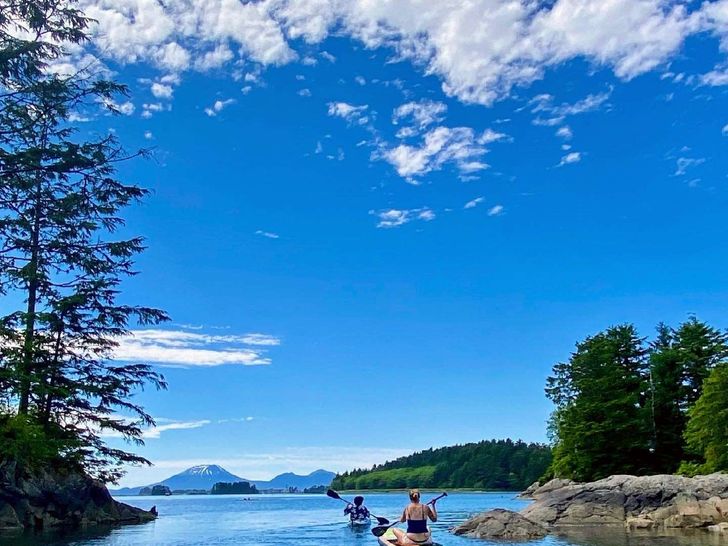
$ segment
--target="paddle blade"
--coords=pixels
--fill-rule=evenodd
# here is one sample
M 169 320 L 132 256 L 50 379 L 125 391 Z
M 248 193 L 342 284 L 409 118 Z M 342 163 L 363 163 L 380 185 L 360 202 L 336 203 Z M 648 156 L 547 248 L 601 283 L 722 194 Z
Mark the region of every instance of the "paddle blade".
M 391 526 L 392 525 L 381 525 L 383 526 L 378 526 L 371 529 L 372 534 L 377 537 L 380 537 L 384 535 Z
M 339 494 L 335 491 L 331 489 L 328 489 L 326 493 L 327 496 L 334 499 L 341 500 L 341 498 Z
M 374 516 L 377 521 L 379 525 L 388 525 L 391 523 L 390 522 L 387 518 Z

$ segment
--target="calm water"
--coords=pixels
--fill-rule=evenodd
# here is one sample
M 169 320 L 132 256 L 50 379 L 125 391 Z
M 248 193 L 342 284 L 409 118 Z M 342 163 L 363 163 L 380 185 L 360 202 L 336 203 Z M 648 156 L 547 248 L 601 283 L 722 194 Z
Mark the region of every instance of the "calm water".
M 147 509 L 156 504 L 161 516 L 155 522 L 62 537 L 46 535 L 0 535 L 0 545 L 28 546 L 45 545 L 82 546 L 103 545 L 122 546 L 275 545 L 290 545 L 303 546 L 329 544 L 340 546 L 377 545 L 376 540 L 369 531 L 354 532 L 346 526 L 342 511 L 344 504 L 322 495 L 259 495 L 246 502 L 242 496 L 125 497 L 119 500 Z M 490 508 L 499 507 L 519 510 L 528 502 L 515 499 L 511 493 L 454 493 L 438 503 L 441 520 L 433 526 L 435 542 L 443 546 L 488 544 L 454 536 L 447 530 L 471 515 Z M 529 544 L 536 546 L 728 546 L 728 540 L 704 533 L 666 537 L 649 536 L 627 537 L 621 532 L 593 535 L 587 533 L 567 539 L 553 536 Z M 400 512 L 407 499 L 405 494 L 366 494 L 366 503 L 372 512 L 391 519 Z

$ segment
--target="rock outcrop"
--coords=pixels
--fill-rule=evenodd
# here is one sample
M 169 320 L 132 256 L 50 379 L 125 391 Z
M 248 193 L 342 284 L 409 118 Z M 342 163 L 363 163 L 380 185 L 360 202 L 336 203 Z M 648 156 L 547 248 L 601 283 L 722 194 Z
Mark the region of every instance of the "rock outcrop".
M 541 483 L 537 481 L 532 483 L 529 487 L 517 495 L 518 498 L 527 499 L 533 499 L 533 494 L 537 489 L 541 487 Z
M 546 488 L 551 482 L 533 492 L 534 502 L 520 513 L 527 518 L 550 528 L 591 525 L 621 525 L 633 529 L 677 528 L 701 528 L 728 522 L 728 474 L 717 474 L 692 478 L 669 475 L 646 476 L 642 477 L 618 475 L 594 482 L 581 484 L 571 483 L 558 487 Z
M 543 526 L 528 519 L 516 512 L 503 509 L 496 509 L 478 515 L 470 519 L 453 529 L 454 534 L 475 538 L 488 539 L 527 539 L 543 537 L 548 533 Z
M 141 523 L 155 519 L 155 515 L 151 513 L 114 500 L 103 483 L 97 481 L 80 472 L 74 471 L 54 471 L 46 470 L 30 472 L 11 462 L 0 462 L 0 529 L 17 529 L 28 528 L 43 529 L 65 526 L 83 526 L 101 524 Z

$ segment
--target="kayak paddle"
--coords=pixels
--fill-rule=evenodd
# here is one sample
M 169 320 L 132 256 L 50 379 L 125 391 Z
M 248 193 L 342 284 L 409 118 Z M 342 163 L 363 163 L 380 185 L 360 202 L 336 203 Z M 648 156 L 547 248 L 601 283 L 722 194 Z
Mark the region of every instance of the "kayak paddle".
M 349 505 L 353 504 L 352 503 L 341 497 L 338 492 L 337 492 L 332 489 L 328 489 L 326 493 L 327 496 L 334 499 L 340 500 L 344 502 Z M 386 518 L 380 517 L 370 514 L 371 516 L 375 518 L 380 525 L 386 525 L 391 522 Z
M 377 537 L 381 537 L 392 527 L 401 522 L 396 520 L 394 523 L 377 526 L 371 529 L 372 534 Z M 443 492 L 442 494 L 437 497 L 432 499 L 425 504 L 427 505 L 434 504 L 440 499 L 447 496 L 447 492 Z

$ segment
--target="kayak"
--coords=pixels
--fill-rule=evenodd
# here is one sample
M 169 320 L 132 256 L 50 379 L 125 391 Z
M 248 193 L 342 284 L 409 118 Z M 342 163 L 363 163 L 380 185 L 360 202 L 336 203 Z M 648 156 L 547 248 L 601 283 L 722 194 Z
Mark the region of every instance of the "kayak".
M 396 536 L 394 533 L 392 528 L 389 528 L 385 534 L 380 537 L 378 537 L 378 541 L 381 546 L 392 546 L 397 540 Z M 433 543 L 430 539 L 430 541 L 423 543 L 419 543 L 425 546 L 432 545 Z
M 367 527 L 371 525 L 371 520 L 368 518 L 365 519 L 353 520 L 350 521 L 350 526 L 353 528 L 362 528 Z

